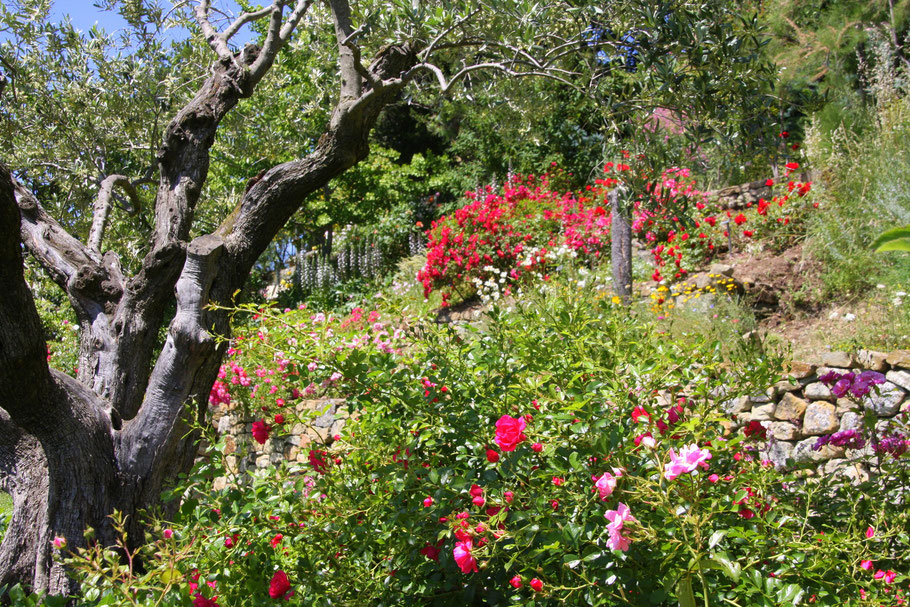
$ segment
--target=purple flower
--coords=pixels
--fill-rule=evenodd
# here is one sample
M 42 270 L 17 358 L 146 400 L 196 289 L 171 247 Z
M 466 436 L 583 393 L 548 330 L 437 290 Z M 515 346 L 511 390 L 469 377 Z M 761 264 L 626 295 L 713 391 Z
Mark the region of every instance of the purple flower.
M 895 458 L 899 457 L 910 449 L 910 443 L 905 436 L 899 433 L 895 433 L 882 438 L 873 444 L 873 448 L 877 454 L 881 454 L 885 453 L 890 454 Z
M 819 451 L 827 444 L 846 447 L 852 449 L 860 449 L 865 446 L 866 441 L 858 431 L 850 429 L 827 435 L 820 436 L 812 447 L 814 451 Z
M 851 383 L 852 377 L 843 376 L 840 380 L 837 381 L 831 389 L 831 391 L 836 397 L 840 398 L 844 397 L 847 391 L 851 389 Z M 851 376 L 853 374 L 846 374 Z
M 819 381 L 830 387 L 840 380 L 842 376 L 838 373 L 834 371 L 829 371 L 829 372 L 819 377 Z

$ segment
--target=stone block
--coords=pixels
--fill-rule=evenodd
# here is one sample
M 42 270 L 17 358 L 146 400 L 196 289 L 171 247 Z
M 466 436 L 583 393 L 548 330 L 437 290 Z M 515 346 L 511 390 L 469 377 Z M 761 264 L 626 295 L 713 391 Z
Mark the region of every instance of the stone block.
M 224 436 L 224 449 L 223 453 L 227 455 L 234 454 L 237 450 L 237 446 L 235 438 L 232 435 L 228 434 Z
M 803 379 L 812 376 L 815 372 L 816 366 L 807 362 L 797 361 L 791 361 L 787 375 L 795 379 Z
M 904 400 L 906 393 L 904 390 L 892 382 L 887 381 L 879 386 L 880 394 L 875 394 L 874 390 L 868 395 L 863 398 L 863 406 L 868 410 L 872 410 L 878 415 L 884 417 L 889 417 L 895 415 L 900 409 L 901 404 Z
M 749 418 L 750 421 L 772 421 L 775 408 L 775 403 L 770 403 L 768 404 L 752 408 Z
M 762 453 L 762 457 L 771 461 L 778 470 L 783 469 L 787 467 L 787 461 L 792 455 L 794 444 L 791 442 L 771 440 Z
M 788 392 L 793 392 L 798 390 L 802 387 L 798 383 L 785 380 L 775 383 L 772 387 L 776 397 L 784 394 Z
M 839 423 L 835 406 L 829 403 L 820 401 L 811 403 L 806 409 L 804 414 L 802 430 L 805 435 L 820 435 L 832 433 L 838 429 Z
M 863 427 L 863 416 L 855 412 L 850 411 L 843 414 L 840 419 L 839 429 L 840 431 L 849 430 L 861 430 Z
M 805 398 L 812 400 L 825 400 L 833 402 L 837 399 L 836 398 L 825 384 L 818 382 L 814 382 L 805 386 L 803 393 Z
M 749 398 L 745 396 L 741 396 L 726 402 L 722 405 L 724 412 L 729 415 L 734 416 L 752 410 L 752 403 Z
M 775 440 L 782 441 L 789 441 L 796 440 L 802 437 L 802 434 L 797 426 L 791 423 L 783 421 L 766 423 L 768 432 Z
M 255 466 L 258 468 L 265 468 L 269 466 L 270 460 L 270 456 L 265 454 L 258 456 L 255 460 Z
M 807 401 L 793 394 L 788 392 L 782 398 L 775 408 L 774 413 L 775 420 L 788 420 L 801 419 L 809 404 Z
M 831 352 L 822 352 L 820 357 L 823 366 L 848 368 L 852 366 L 853 362 L 853 357 L 848 352 L 829 351 Z
M 818 451 L 812 449 L 818 439 L 813 437 L 800 441 L 794 446 L 792 456 L 795 464 L 801 466 L 809 464 L 817 464 L 831 459 L 844 457 L 845 449 L 839 446 L 825 445 Z
M 910 369 L 910 350 L 895 350 L 888 354 L 885 362 L 893 367 L 898 367 L 906 369 Z
M 836 401 L 836 408 L 838 415 L 842 415 L 848 412 L 854 411 L 858 406 L 856 402 L 848 398 L 838 398 Z
M 896 385 L 907 391 L 910 391 L 910 372 L 903 370 L 893 370 L 886 373 L 886 379 Z
M 886 360 L 889 354 L 871 350 L 859 350 L 856 357 L 857 364 L 864 369 L 879 371 L 883 371 L 887 366 Z

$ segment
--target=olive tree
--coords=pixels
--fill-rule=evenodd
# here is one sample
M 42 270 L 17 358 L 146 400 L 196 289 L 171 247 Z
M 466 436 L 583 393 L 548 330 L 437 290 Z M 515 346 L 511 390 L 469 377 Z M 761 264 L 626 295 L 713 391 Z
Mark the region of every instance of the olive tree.
M 96 43 L 72 31 L 32 55 L 3 54 L 8 83 L 1 97 L 9 127 L 44 129 L 47 140 L 59 139 L 60 162 L 54 162 L 54 145 L 29 156 L 7 137 L 9 158 L 40 157 L 41 167 L 0 164 L 0 324 L 0 466 L 10 480 L 15 509 L 0 549 L 0 583 L 23 582 L 35 589 L 64 594 L 73 588 L 64 568 L 53 556 L 53 538 L 66 538 L 67 550 L 85 545 L 84 532 L 90 526 L 100 542 L 113 542 L 109 516 L 115 509 L 128 514 L 133 541 L 142 541 L 137 512 L 157 505 L 164 483 L 191 467 L 197 446 L 190 422 L 200 419 L 227 345 L 217 337 L 231 334 L 227 313 L 208 304 L 230 305 L 261 253 L 308 196 L 367 156 L 370 132 L 382 110 L 410 86 L 433 86 L 444 93 L 482 70 L 510 77 L 543 76 L 566 80 L 565 58 L 577 49 L 590 15 L 581 3 L 537 3 L 521 0 L 356 2 L 345 0 L 278 0 L 225 21 L 209 0 L 198 0 L 165 10 L 153 3 L 129 2 L 120 7 L 141 30 L 147 12 L 171 18 L 185 10 L 194 38 L 178 51 L 161 44 L 146 68 L 179 75 L 166 99 L 154 85 L 149 91 L 107 90 L 104 78 L 110 62 L 135 70 L 123 57 L 96 53 L 86 58 L 87 69 L 58 69 L 44 99 L 63 100 L 92 80 L 101 85 L 67 110 L 70 122 L 52 126 L 16 95 L 17 77 L 42 62 L 62 60 Z M 198 221 L 213 157 L 211 151 L 226 117 L 241 101 L 254 95 L 285 51 L 302 43 L 331 67 L 329 80 L 336 87 L 322 132 L 301 155 L 245 177 L 248 185 L 233 207 L 202 231 Z M 77 374 L 73 378 L 49 366 L 38 313 L 23 274 L 23 253 L 33 257 L 68 297 L 82 330 Z M 104 235 L 124 221 L 117 206 L 149 217 L 141 246 L 124 247 Z M 31 0 L 10 27 L 32 28 L 46 2 Z M 259 28 L 258 42 L 236 47 L 233 40 L 247 24 Z M 72 163 L 83 163 L 85 179 L 65 183 L 57 177 L 73 173 Z M 119 109 L 109 114 L 93 114 L 93 105 L 104 99 Z M 149 150 L 150 172 L 130 151 Z M 202 48 L 210 55 L 207 68 L 197 71 Z M 140 33 L 151 41 L 158 32 L 145 28 Z M 129 135 L 137 125 L 147 125 L 136 138 Z M 139 211 L 144 191 L 153 199 Z M 264 129 L 252 119 L 244 129 Z M 300 36 L 301 32 L 321 32 L 329 36 Z M 79 149 L 66 158 L 67 146 Z

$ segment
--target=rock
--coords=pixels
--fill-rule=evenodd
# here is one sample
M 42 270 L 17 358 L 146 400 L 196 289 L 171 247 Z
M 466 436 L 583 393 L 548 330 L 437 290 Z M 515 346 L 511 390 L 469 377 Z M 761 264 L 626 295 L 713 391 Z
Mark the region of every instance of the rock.
M 742 396 L 725 402 L 722 406 L 725 413 L 731 416 L 735 416 L 739 414 L 752 410 L 752 403 L 748 397 Z
M 817 451 L 813 449 L 817 439 L 813 437 L 800 441 L 794 446 L 792 456 L 794 463 L 798 465 L 815 464 L 835 458 L 839 458 L 844 456 L 845 450 L 843 447 L 828 445 L 824 445 L 821 449 Z
M 874 389 L 870 394 L 863 398 L 863 406 L 868 410 L 874 411 L 877 415 L 887 417 L 893 416 L 898 412 L 903 401 L 906 395 L 905 391 L 893 383 L 887 381 L 879 386 L 880 394 L 875 394 Z
M 769 460 L 774 464 L 776 468 L 780 470 L 788 467 L 787 461 L 791 456 L 794 449 L 794 444 L 790 442 L 774 440 L 770 440 L 766 448 L 763 452 L 763 458 Z
M 853 358 L 849 353 L 843 352 L 832 351 L 830 352 L 823 352 L 820 357 L 823 365 L 831 367 L 840 367 L 849 368 L 853 363 Z
M 755 394 L 749 396 L 749 400 L 754 404 L 763 404 L 771 402 L 772 399 L 770 394 Z
M 836 402 L 837 411 L 838 415 L 842 415 L 848 412 L 854 411 L 858 407 L 857 403 L 852 400 L 848 398 L 838 398 Z
M 792 392 L 800 389 L 800 384 L 784 380 L 776 383 L 772 387 L 774 391 L 775 396 L 778 396 L 788 392 Z
M 235 421 L 234 417 L 230 415 L 224 415 L 218 420 L 217 431 L 220 434 L 224 434 L 228 433 L 231 429 Z
M 265 454 L 258 456 L 255 460 L 255 464 L 257 468 L 264 468 L 269 466 L 270 460 L 270 456 Z
M 857 413 L 851 411 L 843 414 L 840 420 L 839 431 L 849 430 L 861 430 L 863 427 L 863 416 Z
M 753 408 L 749 417 L 750 421 L 772 421 L 775 408 L 775 406 L 772 402 L 768 404 L 759 406 Z
M 791 361 L 787 375 L 795 379 L 802 379 L 811 376 L 815 373 L 816 366 L 805 362 L 795 361 Z
M 217 492 L 223 491 L 227 486 L 227 479 L 224 477 L 216 477 L 213 482 L 213 490 Z
M 779 441 L 789 441 L 798 439 L 802 437 L 802 434 L 799 428 L 793 424 L 788 422 L 781 421 L 779 422 L 771 422 L 767 424 L 768 433 L 775 439 Z
M 856 357 L 857 364 L 865 369 L 877 371 L 883 371 L 886 367 L 886 360 L 889 354 L 876 351 L 868 350 L 859 350 Z
M 732 276 L 734 270 L 733 266 L 726 264 L 716 263 L 709 266 L 709 272 L 712 274 L 718 274 L 726 276 Z
M 783 396 L 781 400 L 776 406 L 774 412 L 774 417 L 778 420 L 797 420 L 801 419 L 809 404 L 808 402 L 788 392 Z
M 827 476 L 834 475 L 840 476 L 848 480 L 855 485 L 869 480 L 869 471 L 861 464 L 843 459 L 832 459 L 821 466 L 821 473 Z
M 828 387 L 824 384 L 820 382 L 814 382 L 805 386 L 803 393 L 805 397 L 811 400 L 826 400 L 834 402 L 836 399 Z
M 907 369 L 910 369 L 910 350 L 897 350 L 890 352 L 886 359 L 886 363 L 894 367 L 899 367 Z
M 839 424 L 836 412 L 835 406 L 826 402 L 813 402 L 806 408 L 804 416 L 802 429 L 804 434 L 809 435 L 820 435 L 832 433 L 838 429 Z
M 224 436 L 224 455 L 229 455 L 234 453 L 237 451 L 237 447 L 235 439 L 232 435 L 228 434 Z
M 886 373 L 886 379 L 907 391 L 910 391 L 910 372 L 902 370 L 893 370 Z

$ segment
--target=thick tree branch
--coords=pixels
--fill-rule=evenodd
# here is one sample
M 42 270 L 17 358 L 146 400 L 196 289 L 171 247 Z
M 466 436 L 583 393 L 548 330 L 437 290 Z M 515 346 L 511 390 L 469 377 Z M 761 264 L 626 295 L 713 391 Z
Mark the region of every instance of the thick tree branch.
M 103 238 L 111 208 L 113 204 L 113 187 L 120 187 L 128 196 L 133 206 L 125 210 L 131 215 L 136 214 L 141 208 L 141 200 L 134 184 L 125 175 L 110 175 L 103 180 L 93 207 L 93 221 L 87 243 L 90 250 L 100 255 Z
M 111 275 L 97 257 L 77 239 L 69 234 L 61 225 L 46 212 L 31 192 L 13 179 L 5 167 L 0 166 L 0 187 L 11 187 L 21 216 L 21 239 L 31 255 L 39 262 L 49 275 L 70 296 L 81 322 L 117 300 L 122 292 L 122 285 L 117 276 Z M 18 216 L 16 224 L 20 225 Z
M 354 31 L 351 20 L 351 13 L 349 4 L 347 0 L 329 0 L 333 19 L 338 51 L 341 80 L 340 102 L 359 98 L 362 90 L 361 72 L 365 71 L 358 58 L 352 42 Z
M 214 352 L 216 345 L 214 337 L 208 332 L 205 311 L 218 260 L 223 250 L 223 243 L 218 236 L 208 235 L 196 239 L 188 246 L 185 264 L 176 286 L 177 310 L 168 330 L 168 335 L 149 382 L 145 400 L 136 417 L 125 425 L 120 435 L 118 454 L 125 473 L 144 479 L 157 463 L 159 452 L 172 442 L 181 438 L 174 433 L 186 401 L 190 397 L 196 371 Z

